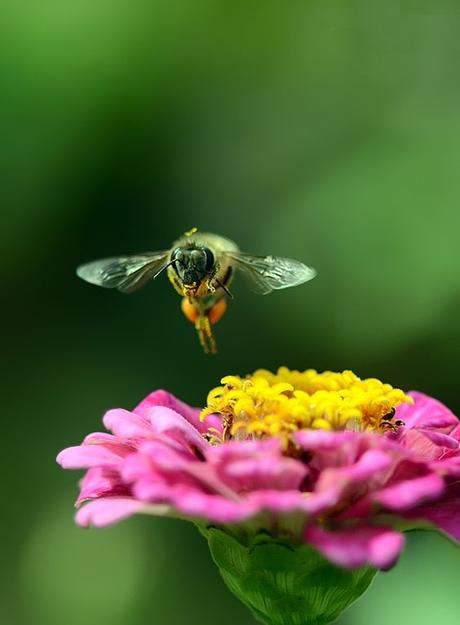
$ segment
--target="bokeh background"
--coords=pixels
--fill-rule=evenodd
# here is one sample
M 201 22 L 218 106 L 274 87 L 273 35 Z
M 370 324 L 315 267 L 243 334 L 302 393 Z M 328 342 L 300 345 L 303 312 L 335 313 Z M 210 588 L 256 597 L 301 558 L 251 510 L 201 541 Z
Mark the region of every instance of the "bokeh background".
M 222 375 L 284 364 L 294 368 L 352 369 L 362 376 L 379 376 L 399 387 L 431 393 L 459 412 L 459 282 L 460 10 L 457 0 L 293 0 L 289 2 L 142 0 L 3 0 L 0 10 L 0 188 L 2 216 L 0 234 L 2 307 L 3 411 L 0 621 L 6 625 L 211 625 L 255 624 L 248 613 L 226 590 L 208 556 L 206 544 L 191 525 L 167 519 L 135 518 L 108 529 L 83 531 L 72 524 L 78 474 L 63 472 L 55 464 L 55 453 L 100 427 L 100 416 L 111 406 L 131 407 L 152 389 L 162 387 L 199 406 Z M 202 355 L 191 325 L 181 317 L 178 298 L 164 276 L 145 290 L 129 297 L 87 285 L 74 276 L 76 265 L 94 258 L 169 247 L 172 240 L 192 226 L 226 235 L 250 253 L 292 256 L 316 267 L 320 275 L 311 284 L 264 297 L 251 294 L 239 280 L 234 286 L 235 299 L 217 330 L 220 352 L 215 358 Z M 379 576 L 366 596 L 341 618 L 340 625 L 432 625 L 458 623 L 460 552 L 439 536 L 413 534 L 397 569 Z

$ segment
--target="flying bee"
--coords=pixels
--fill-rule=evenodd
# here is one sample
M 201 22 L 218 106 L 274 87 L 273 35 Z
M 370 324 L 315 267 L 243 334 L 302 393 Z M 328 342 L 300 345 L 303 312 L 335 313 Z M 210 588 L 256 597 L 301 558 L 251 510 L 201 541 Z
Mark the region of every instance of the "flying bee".
M 276 290 L 299 285 L 313 278 L 316 274 L 315 270 L 295 260 L 272 256 L 255 256 L 240 252 L 235 243 L 218 235 L 200 232 L 194 228 L 175 241 L 169 250 L 103 259 L 81 265 L 77 269 L 77 276 L 90 283 L 107 288 L 115 288 L 124 293 L 134 292 L 154 280 L 165 270 L 171 283 L 182 299 L 181 307 L 184 314 L 195 326 L 205 353 L 217 353 L 212 328 L 223 316 L 227 307 L 227 298 L 233 298 L 229 288 L 236 271 L 240 271 L 248 277 L 254 291 L 264 295 Z

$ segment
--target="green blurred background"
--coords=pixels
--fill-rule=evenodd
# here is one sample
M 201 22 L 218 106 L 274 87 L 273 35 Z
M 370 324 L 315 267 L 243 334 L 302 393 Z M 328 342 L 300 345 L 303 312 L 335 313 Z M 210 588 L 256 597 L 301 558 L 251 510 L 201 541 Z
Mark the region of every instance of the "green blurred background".
M 352 369 L 361 376 L 379 376 L 399 387 L 427 391 L 460 412 L 458 392 L 460 175 L 459 2 L 441 0 L 307 0 L 290 2 L 141 0 L 4 0 L 0 9 L 0 161 L 2 221 L 0 243 L 3 302 L 4 409 L 1 625 L 213 625 L 254 624 L 252 618 L 225 589 L 200 537 L 191 525 L 167 519 L 135 518 L 108 529 L 83 531 L 72 524 L 78 474 L 63 472 L 55 464 L 55 453 L 100 427 L 101 414 L 111 406 L 131 407 L 154 388 L 166 388 L 192 404 L 203 405 L 208 390 L 226 373 L 245 373 L 259 367 Z M 215 358 L 202 355 L 191 325 L 181 317 L 178 298 L 164 277 L 132 297 L 88 286 L 73 275 L 76 265 L 94 258 L 168 247 L 173 239 L 194 225 L 233 238 L 246 252 L 292 256 L 316 267 L 320 275 L 310 284 L 263 298 L 252 294 L 240 282 L 234 284 L 235 300 L 217 330 L 220 353 Z M 460 552 L 438 536 L 412 535 L 398 568 L 377 578 L 370 592 L 341 619 L 341 625 L 425 625 L 458 623 Z

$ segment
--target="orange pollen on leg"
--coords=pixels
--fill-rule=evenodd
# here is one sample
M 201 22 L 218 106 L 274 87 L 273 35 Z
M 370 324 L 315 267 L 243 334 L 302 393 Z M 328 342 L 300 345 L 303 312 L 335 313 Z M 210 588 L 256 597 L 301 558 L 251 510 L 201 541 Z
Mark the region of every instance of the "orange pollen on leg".
M 227 308 L 227 304 L 226 299 L 222 298 L 211 308 L 207 311 L 207 315 L 211 324 L 215 324 L 222 318 L 225 313 Z
M 194 305 L 188 298 L 184 297 L 182 300 L 181 305 L 182 312 L 189 321 L 195 324 L 199 316 L 199 312 Z
M 227 304 L 224 298 L 222 298 L 213 306 L 204 313 L 208 318 L 210 323 L 214 325 L 222 318 L 225 313 L 227 308 Z M 195 305 L 186 297 L 184 297 L 181 302 L 181 309 L 186 318 L 191 322 L 195 324 L 199 318 L 200 314 Z

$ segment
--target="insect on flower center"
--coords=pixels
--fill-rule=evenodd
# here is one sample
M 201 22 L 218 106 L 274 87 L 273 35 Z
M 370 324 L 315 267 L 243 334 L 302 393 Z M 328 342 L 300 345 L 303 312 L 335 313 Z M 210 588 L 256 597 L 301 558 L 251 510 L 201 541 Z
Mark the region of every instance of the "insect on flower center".
M 402 391 L 375 378 L 361 379 L 348 369 L 340 373 L 328 371 L 320 373 L 312 369 L 301 372 L 282 367 L 275 373 L 261 369 L 244 378 L 237 376 L 226 376 L 221 381 L 222 385 L 210 391 L 207 400 L 207 406 L 202 412 L 202 419 L 211 414 L 218 414 L 222 416 L 223 433 L 210 431 L 209 438 L 216 443 L 231 439 L 262 438 L 272 436 L 279 436 L 286 447 L 290 444 L 292 432 L 302 429 L 373 431 L 379 433 L 396 430 L 402 423 L 394 419 L 396 407 L 403 403 L 413 403 L 412 399 Z

